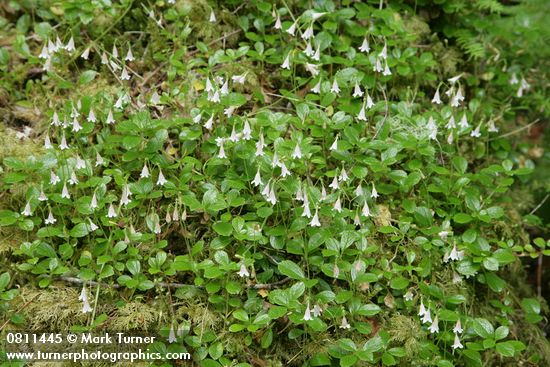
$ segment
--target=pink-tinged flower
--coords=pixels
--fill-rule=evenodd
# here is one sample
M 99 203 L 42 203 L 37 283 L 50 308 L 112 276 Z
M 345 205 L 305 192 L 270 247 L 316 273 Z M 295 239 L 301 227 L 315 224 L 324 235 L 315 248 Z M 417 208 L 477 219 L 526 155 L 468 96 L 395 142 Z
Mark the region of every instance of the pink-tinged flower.
M 242 264 L 241 263 L 239 272 L 237 274 L 241 277 L 249 277 L 250 275 L 245 264 Z
M 435 93 L 433 99 L 431 101 L 432 103 L 437 104 L 441 104 L 442 102 L 440 95 L 439 88 L 438 88 Z
M 70 194 L 67 187 L 66 182 L 63 187 L 61 197 L 64 198 L 70 199 Z
M 89 301 L 87 295 L 85 286 L 84 286 L 79 297 L 79 301 L 80 300 L 83 302 L 82 313 L 87 313 L 92 312 L 92 309 L 89 303 Z
M 451 102 L 451 106 L 454 107 L 459 107 L 461 103 L 464 99 L 464 97 L 462 94 L 462 89 L 460 88 L 459 87 L 455 95 L 452 97 Z
M 387 76 L 392 75 L 391 71 L 386 61 L 385 67 L 382 74 L 385 76 Z
M 453 115 L 451 115 L 447 124 L 446 123 L 446 128 L 448 129 L 452 129 L 456 128 L 456 125 L 455 120 Z
M 172 217 L 173 221 L 179 221 L 180 219 L 180 217 L 177 205 L 174 208 L 174 210 L 172 214 Z
M 495 125 L 494 121 L 492 120 L 491 119 L 488 123 L 488 132 L 498 132 L 499 130 Z
M 257 187 L 261 185 L 262 183 L 259 167 L 253 181 L 252 182 L 253 185 Z
M 28 201 L 25 206 L 23 211 L 20 213 L 24 216 L 31 216 L 32 214 L 32 210 L 31 208 L 30 201 Z
M 314 51 L 312 47 L 311 42 L 308 41 L 306 47 L 303 52 L 305 55 L 310 57 L 314 55 Z
M 312 216 L 307 195 L 305 195 L 303 199 L 303 212 L 301 216 L 304 217 L 311 218 Z
M 53 215 L 51 211 L 52 210 L 49 210 L 49 214 L 45 221 L 45 224 L 52 224 L 56 223 L 57 220 L 56 219 Z
M 97 207 L 98 209 L 97 197 L 95 192 L 94 191 L 90 204 L 90 209 L 95 210 Z
M 367 92 L 366 101 L 366 108 L 369 109 L 370 109 L 375 106 L 375 105 L 370 95 Z
M 362 187 L 360 183 L 354 191 L 355 195 L 358 197 L 362 195 L 363 195 L 364 192 Z
M 38 200 L 41 201 L 47 201 L 48 199 L 43 190 L 41 188 L 40 196 L 39 194 Z
M 340 197 L 339 196 L 334 204 L 333 208 L 336 212 L 340 213 L 342 212 L 341 201 Z
M 40 55 L 39 53 L 39 58 L 44 59 L 44 60 L 49 58 L 49 52 L 47 46 L 48 45 L 44 45 L 42 49 Z
M 461 74 L 460 74 L 456 76 L 448 79 L 448 80 L 451 84 L 455 84 L 460 78 L 463 75 Z
M 275 190 L 272 184 L 272 188 L 269 194 L 269 196 L 268 201 L 273 205 L 275 205 L 277 202 L 275 191 Z
M 320 61 L 320 47 L 317 47 L 315 52 L 312 57 L 312 59 L 316 61 Z
M 286 166 L 284 162 L 280 164 L 281 172 L 281 177 L 283 177 L 283 178 L 291 175 L 291 173 Z
M 346 182 L 349 178 L 349 176 L 348 176 L 346 171 L 345 168 L 342 168 L 342 170 L 339 176 L 339 180 L 342 182 Z
M 140 178 L 146 178 L 150 177 L 150 173 L 148 167 L 146 163 L 144 163 L 144 165 L 140 174 Z
M 362 105 L 362 106 L 357 116 L 357 119 L 362 121 L 366 121 L 367 119 L 365 111 L 365 105 Z
M 61 143 L 59 145 L 60 150 L 65 150 L 69 148 L 69 147 L 66 140 L 65 133 L 63 133 L 62 136 Z
M 75 51 L 75 46 L 74 39 L 75 38 L 71 37 L 65 47 L 65 48 L 69 53 L 73 53 L 71 52 Z
M 423 317 L 426 313 L 427 311 L 424 305 L 422 299 L 421 302 L 419 309 L 418 316 Z
M 383 48 L 379 54 L 378 56 L 382 58 L 383 59 L 387 59 L 387 45 L 385 41 Z
M 222 159 L 227 158 L 227 156 L 225 152 L 223 142 L 220 145 L 219 153 L 218 154 L 218 158 Z
M 319 69 L 319 66 L 314 64 L 306 63 L 305 66 L 306 70 L 314 77 L 318 75 L 320 73 L 318 67 Z
M 246 73 L 239 75 L 232 76 L 232 81 L 236 84 L 241 84 L 241 85 L 245 83 Z
M 75 185 L 79 183 L 79 181 L 74 171 L 72 171 L 69 179 L 68 182 L 71 185 Z
M 432 334 L 434 333 L 438 333 L 439 331 L 438 320 L 438 316 L 436 315 L 432 323 L 428 329 Z
M 462 349 L 463 347 L 457 334 L 455 334 L 454 342 L 452 346 L 453 349 Z
M 232 130 L 229 140 L 232 142 L 237 142 L 241 139 L 240 138 L 236 131 L 235 126 L 234 127 L 233 125 Z
M 212 115 L 203 126 L 208 130 L 211 130 L 213 126 L 213 120 L 214 116 Z
M 282 29 L 282 24 L 281 20 L 280 15 L 277 14 L 276 20 L 274 25 L 274 29 Z
M 330 90 L 331 93 L 339 94 L 341 90 L 340 89 L 338 83 L 336 79 L 334 79 L 333 83 Z
M 359 83 L 356 82 L 354 87 L 354 91 L 353 96 L 354 98 L 361 97 L 364 95 L 364 92 L 362 91 L 360 86 Z
M 337 264 L 334 264 L 333 269 L 333 277 L 338 278 L 340 273 L 340 270 Z
M 470 134 L 471 137 L 478 138 L 481 136 L 480 130 L 481 126 L 481 122 Z
M 122 72 L 120 78 L 122 80 L 130 80 L 130 75 L 125 67 L 122 70 Z
M 296 27 L 297 27 L 297 23 L 296 21 L 285 31 L 289 34 L 293 36 L 295 35 Z
M 316 208 L 315 213 L 310 223 L 310 226 L 315 227 L 320 227 L 321 225 L 320 220 L 319 222 L 318 208 L 317 210 Z
M 339 187 L 338 176 L 335 176 L 333 179 L 333 180 L 330 185 L 328 186 L 334 190 L 337 190 Z
M 77 153 L 75 167 L 78 170 L 86 168 L 86 163 Z
M 321 85 L 321 81 L 319 78 L 319 80 L 315 86 L 311 89 L 312 92 L 318 94 L 320 93 Z
M 405 301 L 412 301 L 413 297 L 413 293 L 409 290 L 408 290 L 403 297 Z
M 109 206 L 107 216 L 107 218 L 113 218 L 117 217 L 117 214 L 114 205 L 111 203 Z
M 130 61 L 131 63 L 134 59 L 133 53 L 132 52 L 131 47 L 130 45 L 127 53 L 125 57 L 125 61 Z
M 107 123 L 105 124 L 113 124 L 115 121 L 112 110 L 109 110 L 107 118 L 105 122 Z
M 220 103 L 221 99 L 220 98 L 220 94 L 218 90 L 213 91 L 215 92 L 208 92 L 207 100 L 211 102 L 218 103 Z
M 245 121 L 244 124 L 242 133 L 244 141 L 245 140 L 249 140 L 252 138 L 251 133 L 252 131 L 248 121 Z
M 313 24 L 310 24 L 310 25 L 304 32 L 301 37 L 305 40 L 307 40 L 313 37 L 314 34 L 313 29 Z
M 463 251 L 457 251 L 456 245 L 453 245 L 453 247 L 450 253 L 449 258 L 450 260 L 457 261 L 462 259 L 463 257 Z
M 162 186 L 168 182 L 165 178 L 161 169 L 159 169 L 159 173 L 158 178 L 156 184 Z
M 113 60 L 109 60 L 109 64 L 113 70 L 113 72 L 115 72 L 121 69 L 121 67 Z
M 223 97 L 224 96 L 228 94 L 229 94 L 229 87 L 227 79 L 223 84 L 221 88 L 220 89 L 220 93 Z
M 293 152 L 292 157 L 294 159 L 301 159 L 302 157 L 302 153 L 300 147 L 301 146 L 297 143 Z
M 58 115 L 56 111 L 54 111 L 52 118 L 52 120 L 51 125 L 54 126 L 59 126 L 60 124 L 59 116 Z
M 281 68 L 290 70 L 290 53 L 288 53 L 281 66 Z
M 460 319 L 458 319 L 453 329 L 453 332 L 457 334 L 462 333 L 463 331 L 463 330 Z
M 51 171 L 50 176 L 50 183 L 51 185 L 55 185 L 61 181 L 58 175 L 53 171 Z
M 325 188 L 323 184 L 321 191 L 321 196 L 320 201 L 322 201 L 326 200 L 327 196 L 327 193 Z
M 319 317 L 321 315 L 322 311 L 321 307 L 320 306 L 316 304 L 313 309 L 313 316 L 315 317 Z
M 344 329 L 350 329 L 351 327 L 346 318 L 346 316 L 343 316 L 341 322 L 341 326 L 340 324 L 339 328 Z
M 52 149 L 53 147 L 52 143 L 51 142 L 50 138 L 48 134 L 46 134 L 44 141 L 44 148 L 47 149 Z
M 432 323 L 431 313 L 429 309 L 427 309 L 422 319 L 422 323 Z
M 337 135 L 334 141 L 330 147 L 330 148 L 328 149 L 332 151 L 337 150 L 338 138 L 338 137 Z
M 92 222 L 90 218 L 89 221 L 90 231 L 92 232 L 98 229 L 99 227 Z
M 368 53 L 370 52 L 370 48 L 369 43 L 367 37 L 365 37 L 360 47 L 359 46 L 359 51 L 363 52 Z
M 173 324 L 171 324 L 169 332 L 169 335 L 167 341 L 171 344 L 177 342 L 177 338 L 175 334 L 175 330 L 174 329 Z
M 130 203 L 131 201 L 129 197 L 131 196 L 131 192 L 127 183 L 123 187 L 121 195 L 120 204 L 121 205 L 126 205 Z
M 362 215 L 366 217 L 369 217 L 370 215 L 370 209 L 368 205 L 368 203 L 365 199 L 364 207 L 363 205 L 362 211 Z
M 378 198 L 379 196 L 375 187 L 374 182 L 373 184 L 371 194 L 371 198 Z
M 313 319 L 312 317 L 309 303 L 308 302 L 306 309 L 304 313 L 303 319 L 304 321 L 308 321 Z
M 468 128 L 469 126 L 467 118 L 466 113 L 464 113 L 459 123 L 459 126 L 462 128 Z

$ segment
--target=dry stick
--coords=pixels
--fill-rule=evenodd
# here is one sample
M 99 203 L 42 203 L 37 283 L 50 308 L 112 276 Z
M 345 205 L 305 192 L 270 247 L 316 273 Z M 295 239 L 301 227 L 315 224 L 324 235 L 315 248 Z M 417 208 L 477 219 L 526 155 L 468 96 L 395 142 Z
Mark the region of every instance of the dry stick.
M 529 214 L 530 215 L 534 214 L 540 207 L 542 207 L 547 200 L 550 196 L 550 193 L 546 195 L 542 200 Z
M 536 120 L 532 122 L 527 125 L 512 131 L 498 136 L 488 140 L 491 141 L 502 138 L 512 135 L 516 134 L 530 127 L 540 121 L 540 119 L 536 119 Z
M 115 284 L 109 284 L 101 282 L 91 281 L 86 281 L 75 277 L 62 276 L 56 278 L 56 280 L 65 281 L 63 282 L 78 284 L 85 284 L 93 286 L 99 286 L 103 287 L 116 289 L 121 288 L 121 285 Z M 247 285 L 247 288 L 254 289 L 272 289 L 284 284 L 290 281 L 292 279 L 287 277 L 281 280 L 277 281 L 273 283 L 260 284 L 251 284 Z M 192 286 L 196 287 L 201 288 L 201 287 L 189 284 L 175 283 L 159 282 L 154 285 L 161 288 L 170 288 L 174 289 L 181 288 L 185 286 Z

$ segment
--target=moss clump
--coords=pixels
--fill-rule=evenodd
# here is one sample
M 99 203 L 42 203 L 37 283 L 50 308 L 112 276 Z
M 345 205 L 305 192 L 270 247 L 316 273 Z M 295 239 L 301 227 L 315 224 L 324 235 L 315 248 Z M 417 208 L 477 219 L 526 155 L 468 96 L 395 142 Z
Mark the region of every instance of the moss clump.
M 85 324 L 87 319 L 88 315 L 82 313 L 82 304 L 79 298 L 80 291 L 75 288 L 53 285 L 46 289 L 38 289 L 28 286 L 21 289 L 21 300 L 22 304 L 29 303 L 22 311 L 28 321 L 26 325 L 31 330 L 56 330 L 63 331 L 76 324 Z
M 163 317 L 156 305 L 138 302 L 129 302 L 117 310 L 110 324 L 110 328 L 116 331 L 121 331 L 136 330 L 143 331 L 152 330 L 155 325 L 164 323 L 166 322 L 165 317 Z

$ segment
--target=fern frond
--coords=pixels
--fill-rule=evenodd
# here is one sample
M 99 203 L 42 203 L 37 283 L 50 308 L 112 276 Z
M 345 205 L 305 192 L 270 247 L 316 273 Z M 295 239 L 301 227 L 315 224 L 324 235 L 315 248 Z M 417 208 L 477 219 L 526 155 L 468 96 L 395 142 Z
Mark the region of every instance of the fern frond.
M 505 7 L 497 0 L 476 0 L 475 5 L 478 9 L 482 10 L 486 10 L 492 13 L 500 13 L 504 11 Z
M 470 31 L 466 30 L 459 30 L 454 33 L 455 38 L 456 36 L 457 43 L 463 51 L 472 58 L 476 59 L 481 58 L 485 56 L 485 47 Z

